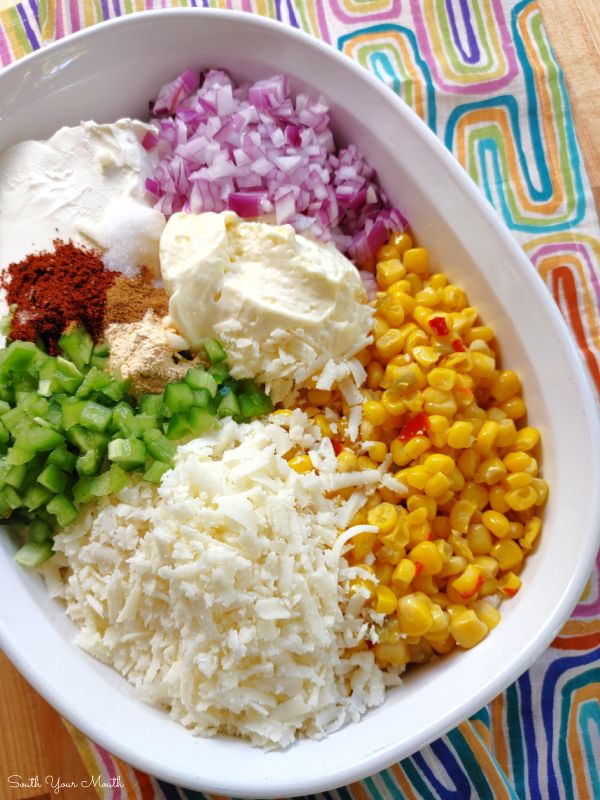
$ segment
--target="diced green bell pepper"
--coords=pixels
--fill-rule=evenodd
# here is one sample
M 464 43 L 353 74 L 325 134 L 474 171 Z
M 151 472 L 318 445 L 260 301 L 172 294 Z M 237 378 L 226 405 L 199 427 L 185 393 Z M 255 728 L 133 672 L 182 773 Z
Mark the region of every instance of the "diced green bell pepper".
M 52 541 L 48 539 L 40 542 L 32 541 L 25 544 L 18 550 L 14 557 L 16 562 L 23 566 L 32 568 L 40 566 L 53 556 Z

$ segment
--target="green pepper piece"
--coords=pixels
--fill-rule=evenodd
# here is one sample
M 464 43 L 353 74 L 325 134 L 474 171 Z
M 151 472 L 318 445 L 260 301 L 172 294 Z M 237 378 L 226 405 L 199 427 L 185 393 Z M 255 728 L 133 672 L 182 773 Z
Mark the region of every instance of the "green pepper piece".
M 85 404 L 83 400 L 78 399 L 75 397 L 67 397 L 61 401 L 62 419 L 62 427 L 67 431 L 74 426 L 81 424 L 81 414 Z
M 217 384 L 220 385 L 224 383 L 229 377 L 229 372 L 226 364 L 220 364 L 209 367 L 208 374 L 213 377 Z
M 184 414 L 175 414 L 168 420 L 166 435 L 168 439 L 175 440 L 185 438 L 191 434 L 191 429 L 186 417 Z
M 112 418 L 112 410 L 98 403 L 88 400 L 83 405 L 80 415 L 80 424 L 85 427 L 93 431 L 102 433 L 109 428 Z
M 68 450 L 66 445 L 64 444 L 51 451 L 47 459 L 48 464 L 56 465 L 58 467 L 68 473 L 72 472 L 75 467 L 77 456 Z
M 93 342 L 90 336 L 83 327 L 77 326 L 69 332 L 62 335 L 59 340 L 59 345 L 61 349 L 76 366 L 79 370 L 83 370 L 85 366 L 89 363 L 92 356 L 93 346 Z
M 173 382 L 166 385 L 163 397 L 165 405 L 175 414 L 187 411 L 193 404 L 193 394 L 191 389 L 186 383 L 180 382 Z
M 269 413 L 273 410 L 273 403 L 267 395 L 261 392 L 244 392 L 238 396 L 238 399 L 240 407 L 241 415 L 244 420 L 248 420 Z
M 60 527 L 65 527 L 76 520 L 78 515 L 78 510 L 68 497 L 62 494 L 54 496 L 46 506 L 47 511 L 55 517 Z
M 111 382 L 111 377 L 104 371 L 92 365 L 85 376 L 83 381 L 77 390 L 77 396 L 82 399 L 87 399 L 93 392 L 102 392 Z
M 147 481 L 159 484 L 164 473 L 171 469 L 170 465 L 164 462 L 158 461 L 154 461 L 148 468 L 142 477 Z
M 28 467 L 26 463 L 21 465 L 13 465 L 8 471 L 3 481 L 19 491 L 24 486 L 27 475 Z
M 206 389 L 210 393 L 211 397 L 215 397 L 218 388 L 216 379 L 201 367 L 189 368 L 183 381 L 193 390 L 199 390 Z
M 54 493 L 44 486 L 36 483 L 27 490 L 24 496 L 23 502 L 25 506 L 29 511 L 33 511 L 44 505 L 52 498 Z
M 144 464 L 146 457 L 146 448 L 143 442 L 138 439 L 132 437 L 130 438 L 118 438 L 111 441 L 108 446 L 108 457 L 110 461 L 120 464 L 123 469 L 127 470 L 131 470 Z
M 53 553 L 51 540 L 45 540 L 41 542 L 32 541 L 25 544 L 18 550 L 14 557 L 16 562 L 23 566 L 31 568 L 38 567 L 50 559 Z
M 240 406 L 236 394 L 230 389 L 223 397 L 217 408 L 217 416 L 220 418 L 230 416 L 235 418 L 241 415 Z
M 52 528 L 48 522 L 41 517 L 37 516 L 32 522 L 27 533 L 27 541 L 41 543 L 51 538 L 52 534 Z
M 149 454 L 158 461 L 165 462 L 172 466 L 173 461 L 176 453 L 176 446 L 165 436 L 158 430 L 145 431 L 143 437 Z
M 197 435 L 201 434 L 215 427 L 216 423 L 215 415 L 205 409 L 194 407 L 187 412 L 187 421 L 192 432 Z
M 65 489 L 68 478 L 67 474 L 55 464 L 50 463 L 42 470 L 37 479 L 38 483 L 45 487 L 49 490 L 56 494 L 62 493 Z
M 26 464 L 35 457 L 35 451 L 15 444 L 8 450 L 6 458 L 6 463 L 12 465 L 19 466 L 23 464 Z
M 220 343 L 215 339 L 208 338 L 204 340 L 203 346 L 211 365 L 216 365 L 226 360 L 227 356 L 225 351 Z
M 102 457 L 98 451 L 94 450 L 88 450 L 77 458 L 76 463 L 76 471 L 81 476 L 95 476 L 98 472 L 102 461 Z
M 141 396 L 139 403 L 139 409 L 141 413 L 159 419 L 163 414 L 163 400 L 162 395 L 146 393 Z
M 28 429 L 19 432 L 14 445 L 38 452 L 43 452 L 51 450 L 55 448 L 64 442 L 64 437 L 52 428 L 32 423 Z
M 6 379 L 10 372 L 27 370 L 34 365 L 38 354 L 38 349 L 32 342 L 16 341 L 0 352 L 0 378 Z

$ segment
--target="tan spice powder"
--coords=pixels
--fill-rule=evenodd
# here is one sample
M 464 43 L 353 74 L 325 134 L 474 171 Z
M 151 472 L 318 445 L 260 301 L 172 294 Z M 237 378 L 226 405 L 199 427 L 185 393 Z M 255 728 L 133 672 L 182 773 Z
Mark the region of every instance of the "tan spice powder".
M 168 314 L 168 296 L 164 289 L 152 285 L 152 274 L 146 271 L 141 277 L 131 278 L 119 276 L 108 291 L 106 299 L 106 310 L 104 320 L 105 328 L 112 324 L 131 323 L 142 319 L 148 310 L 152 310 L 160 319 Z

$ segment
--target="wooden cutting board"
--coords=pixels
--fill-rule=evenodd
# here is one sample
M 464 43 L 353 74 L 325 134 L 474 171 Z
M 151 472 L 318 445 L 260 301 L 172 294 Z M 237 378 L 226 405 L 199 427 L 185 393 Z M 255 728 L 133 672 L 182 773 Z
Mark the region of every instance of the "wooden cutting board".
M 48 800 L 58 797 L 62 800 L 91 800 L 97 797 L 95 790 L 84 785 L 87 775 L 82 761 L 61 719 L 50 707 L 21 677 L 6 658 L 0 652 L 0 800 L 26 800 L 33 797 Z M 600 200 L 600 116 L 594 112 L 600 91 L 600 3 L 596 0 L 539 0 L 548 33 L 566 75 L 577 130 L 597 205 Z M 63 789 L 57 796 L 44 782 L 47 775 L 78 785 L 76 789 Z M 24 782 L 38 775 L 40 787 L 11 787 L 7 781 L 10 775 L 21 775 Z M 0 0 L 0 10 L 12 4 L 9 0 Z M 566 7 L 568 6 L 568 24 L 564 24 Z

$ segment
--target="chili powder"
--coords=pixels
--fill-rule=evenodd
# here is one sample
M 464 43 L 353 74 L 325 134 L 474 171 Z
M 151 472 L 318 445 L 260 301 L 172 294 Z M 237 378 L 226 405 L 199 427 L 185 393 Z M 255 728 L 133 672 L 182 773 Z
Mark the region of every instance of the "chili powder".
M 107 293 L 118 275 L 106 269 L 99 255 L 91 250 L 78 247 L 71 242 L 54 241 L 54 251 L 32 254 L 21 262 L 10 264 L 1 277 L 1 284 L 6 291 L 9 305 L 16 304 L 17 308 L 11 322 L 10 335 L 11 340 L 41 341 L 50 354 L 55 355 L 58 351 L 58 341 L 63 332 L 73 323 L 81 323 L 96 341 L 102 336 Z

